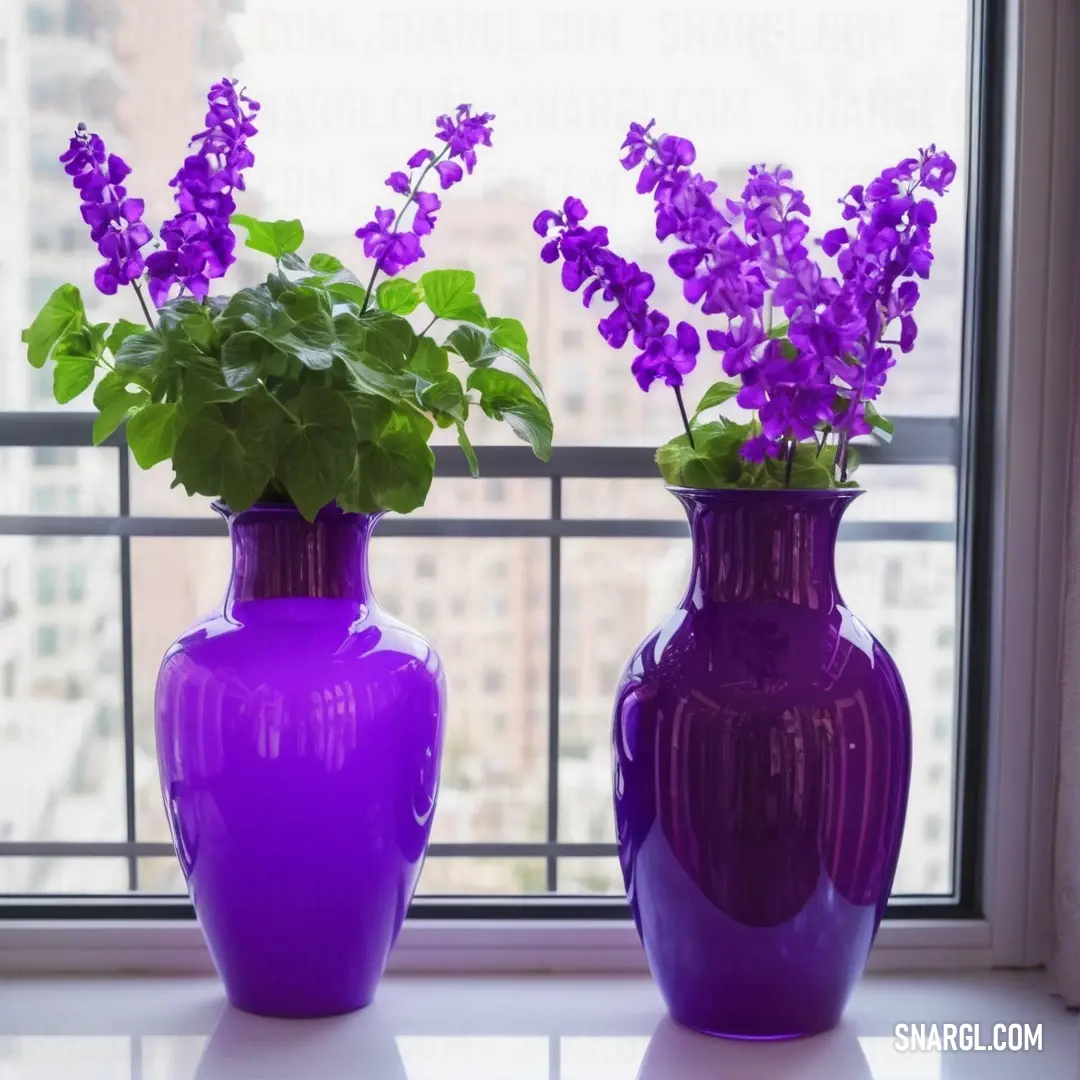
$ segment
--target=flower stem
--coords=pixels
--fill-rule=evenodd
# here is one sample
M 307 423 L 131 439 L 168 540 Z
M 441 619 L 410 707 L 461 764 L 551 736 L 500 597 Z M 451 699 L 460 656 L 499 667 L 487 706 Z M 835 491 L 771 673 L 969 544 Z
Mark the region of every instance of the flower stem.
M 690 447 L 694 450 L 695 444 L 691 430 L 690 423 L 681 392 L 681 386 L 677 385 L 673 387 L 683 423 L 688 439 Z
M 428 324 L 423 329 L 418 336 L 422 337 L 426 335 L 427 333 L 438 320 L 440 316 L 434 316 Z
M 795 443 L 793 439 L 789 438 L 786 443 L 786 447 L 785 454 L 786 458 L 785 477 L 785 487 L 790 489 L 793 466 L 795 447 Z
M 396 216 L 390 236 L 395 237 L 398 233 L 403 216 L 415 199 L 420 190 L 424 180 L 433 167 L 450 151 L 449 142 L 438 155 L 430 159 L 422 171 L 403 206 Z M 364 314 L 368 307 L 375 280 L 383 262 L 383 256 L 379 256 L 376 262 L 367 286 L 366 293 L 360 314 Z
M 131 283 L 137 296 L 150 329 L 155 329 L 155 324 L 141 289 L 137 280 L 132 280 Z

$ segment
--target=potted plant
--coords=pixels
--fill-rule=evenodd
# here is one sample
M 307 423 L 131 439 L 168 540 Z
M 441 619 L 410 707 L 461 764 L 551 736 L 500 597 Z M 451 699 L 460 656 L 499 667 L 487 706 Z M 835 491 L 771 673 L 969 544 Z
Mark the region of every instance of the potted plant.
M 711 319 L 705 335 L 725 374 L 689 413 L 680 388 L 699 359 L 702 334 L 686 320 L 675 325 L 650 303 L 654 279 L 611 249 L 606 229 L 586 226 L 587 210 L 575 197 L 538 215 L 533 228 L 546 239 L 541 258 L 561 265 L 562 283 L 588 307 L 598 296 L 613 305 L 597 328 L 615 349 L 634 339 L 632 372 L 643 391 L 662 381 L 674 391 L 684 430 L 656 452 L 659 471 L 687 512 L 694 555 L 689 585 L 679 608 L 633 653 L 618 688 L 613 720 L 616 829 L 626 889 L 650 966 L 675 1020 L 706 1033 L 770 1039 L 819 1032 L 836 1024 L 867 958 L 890 893 L 901 841 L 910 776 L 912 726 L 901 677 L 886 651 L 847 608 L 835 584 L 834 547 L 842 513 L 857 495 L 855 437 L 893 431 L 875 406 L 896 356 L 915 347 L 918 279 L 929 277 L 935 202 L 955 177 L 954 163 L 931 145 L 842 198 L 844 224 L 826 232 L 814 246 L 837 263 L 835 276 L 810 251 L 808 206 L 787 168 L 752 167 L 740 198 L 721 199 L 715 184 L 692 170 L 696 149 L 687 138 L 655 134 L 651 123 L 630 125 L 622 163 L 654 205 L 656 237 L 679 244 L 668 260 L 687 302 Z M 744 420 L 716 414 L 717 407 L 731 400 L 750 414 Z
M 66 403 L 93 386 L 95 444 L 124 423 L 133 456 L 143 469 L 167 459 L 187 493 L 212 496 L 232 535 L 233 571 L 222 606 L 182 635 L 163 658 L 156 691 L 156 729 L 162 790 L 174 844 L 210 949 L 233 1004 L 255 1013 L 312 1017 L 353 1010 L 370 1002 L 416 886 L 435 810 L 446 694 L 441 662 L 429 642 L 380 608 L 368 578 L 368 544 L 377 521 L 387 510 L 405 514 L 424 504 L 435 466 L 429 440 L 435 427 L 453 428 L 475 475 L 476 459 L 465 428 L 472 410 L 506 422 L 545 460 L 550 454 L 552 424 L 519 321 L 488 316 L 466 270 L 434 270 L 409 281 L 398 273 L 423 257 L 422 240 L 435 227 L 440 195 L 473 170 L 478 146 L 490 146 L 492 116 L 463 105 L 437 120 L 434 149 L 420 149 L 386 181 L 404 204 L 398 212 L 381 208 L 356 234 L 374 263 L 364 283 L 330 255 L 299 256 L 304 236 L 300 221 L 261 221 L 235 213 L 234 195 L 243 190 L 259 106 L 229 79 L 210 88 L 206 121 L 172 182 L 178 212 L 159 229 L 161 247 L 149 254 L 143 202 L 125 191 L 129 167 L 81 126 L 61 160 L 82 197 L 82 213 L 103 258 L 94 282 L 103 293 L 134 289 L 148 325 L 89 323 L 75 285 L 59 287 L 24 334 L 31 365 L 52 364 L 56 399 Z M 233 264 L 236 226 L 247 232 L 247 245 L 275 260 L 264 283 L 227 295 L 210 295 L 210 284 Z M 420 332 L 406 318 L 426 307 Z

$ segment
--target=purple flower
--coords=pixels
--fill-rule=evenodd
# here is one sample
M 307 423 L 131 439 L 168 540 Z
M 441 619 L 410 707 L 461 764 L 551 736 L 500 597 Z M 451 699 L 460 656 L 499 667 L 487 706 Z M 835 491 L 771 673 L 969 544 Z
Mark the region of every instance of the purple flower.
M 237 88 L 237 80 L 224 79 L 210 88 L 204 129 L 191 138 L 192 151 L 170 183 L 180 213 L 164 223 L 159 234 L 166 248 L 150 255 L 146 260 L 151 298 L 158 307 L 167 300 L 173 285 L 178 283 L 198 299 L 208 294 L 210 279 L 222 277 L 234 260 L 235 236 L 228 222 L 236 208 L 232 192 L 245 189 L 243 172 L 255 162 L 247 140 L 258 132 L 253 122 L 260 105 Z
M 491 146 L 492 130 L 490 124 L 495 114 L 481 113 L 475 116 L 471 115 L 471 105 L 463 104 L 458 106 L 454 117 L 443 115 L 436 119 L 436 137 L 448 145 L 450 158 L 460 158 L 465 164 L 467 172 L 471 174 L 476 163 L 475 146 L 480 145 Z
M 143 274 L 145 263 L 140 249 L 150 242 L 152 234 L 142 220 L 144 200 L 128 197 L 123 182 L 132 170 L 116 155 L 107 155 L 103 140 L 80 125 L 60 159 L 82 199 L 81 212 L 99 252 L 107 260 L 95 270 L 94 281 L 99 291 L 107 295 L 115 294 L 120 285 L 135 281 Z
M 377 207 L 374 220 L 356 230 L 355 236 L 363 240 L 365 256 L 376 259 L 379 266 L 389 276 L 393 276 L 405 267 L 423 258 L 425 254 L 415 233 L 411 231 L 396 232 L 396 216 L 393 210 Z
M 436 194 L 422 191 L 417 191 L 415 198 L 416 211 L 413 223 L 412 230 L 417 236 L 427 235 L 431 233 L 436 222 L 434 212 L 442 207 L 439 198 Z
M 751 435 L 740 449 L 744 459 L 757 462 L 788 452 L 793 442 L 815 438 L 820 430 L 835 430 L 846 438 L 870 432 L 866 405 L 880 394 L 898 352 L 914 349 L 918 333 L 913 313 L 920 293 L 914 278 L 928 276 L 933 261 L 929 234 L 938 217 L 934 200 L 920 196 L 919 188 L 941 195 L 955 178 L 956 166 L 933 146 L 884 170 L 868 184 L 853 186 L 841 201 L 845 227 L 830 229 L 818 243 L 825 255 L 835 258 L 840 277 L 827 276 L 809 251 L 809 209 L 788 168 L 754 165 L 738 199 L 717 197 L 715 184 L 691 170 L 697 155 L 692 141 L 673 134 L 655 135 L 653 121 L 631 124 L 621 147 L 624 169 L 639 170 L 635 187 L 653 201 L 657 239 L 678 241 L 667 263 L 682 285 L 683 297 L 706 315 L 722 315 L 724 323 L 707 329 L 707 338 L 727 376 L 739 378 L 738 404 L 756 413 Z M 571 197 L 560 210 L 541 210 L 532 226 L 545 241 L 540 256 L 547 263 L 561 262 L 562 284 L 589 306 L 597 295 L 614 305 L 598 324 L 599 333 L 616 349 L 632 338 L 638 350 L 630 369 L 643 390 L 660 379 L 677 389 L 697 363 L 701 341 L 694 327 L 683 321 L 672 331 L 667 316 L 648 305 L 655 283 L 647 272 L 611 251 L 606 228 L 583 226 L 584 207 Z
M 461 167 L 458 163 L 451 161 L 445 161 L 436 165 L 435 169 L 440 179 L 440 185 L 443 190 L 449 189 L 454 184 L 462 180 L 464 174 Z
M 356 230 L 355 235 L 363 241 L 365 254 L 377 260 L 371 281 L 381 271 L 391 277 L 426 255 L 418 238 L 431 234 L 436 223 L 435 213 L 442 205 L 435 192 L 421 190 L 422 185 L 429 172 L 434 170 L 438 177 L 440 188 L 445 191 L 464 178 L 464 170 L 456 158 L 464 162 L 466 170 L 471 173 L 476 161 L 475 146 L 491 144 L 491 114 L 484 113 L 473 116 L 469 105 L 460 105 L 453 118 L 447 115 L 437 117 L 435 137 L 447 144 L 439 154 L 425 147 L 415 151 L 406 162 L 409 172 L 393 171 L 385 184 L 407 199 L 398 213 L 378 207 L 373 220 Z M 406 213 L 410 207 L 415 208 L 411 223 L 405 228 Z M 412 170 L 422 169 L 418 178 L 413 179 Z
M 553 226 L 557 227 L 557 236 L 544 245 L 542 256 L 547 263 L 562 259 L 562 283 L 568 291 L 575 292 L 584 285 L 583 304 L 588 308 L 597 294 L 616 305 L 598 324 L 598 331 L 613 348 L 620 348 L 632 337 L 639 352 L 632 362 L 631 370 L 642 389 L 647 391 L 658 378 L 673 386 L 681 385 L 684 375 L 694 368 L 700 345 L 697 333 L 688 323 L 680 323 L 674 335 L 667 333 L 670 323 L 666 315 L 647 304 L 655 286 L 653 278 L 635 263 L 623 259 L 610 249 L 607 228 L 601 227 L 587 228 L 581 224 L 588 212 L 580 199 L 571 197 L 565 200 L 562 211 L 548 210 L 541 212 L 534 221 L 534 230 L 545 238 Z

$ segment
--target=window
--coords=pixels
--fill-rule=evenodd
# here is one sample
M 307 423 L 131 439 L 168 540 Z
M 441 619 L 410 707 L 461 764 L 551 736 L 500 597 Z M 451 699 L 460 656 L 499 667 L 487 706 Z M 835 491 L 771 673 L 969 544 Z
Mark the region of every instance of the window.
M 36 655 L 40 658 L 46 658 L 55 656 L 59 649 L 60 634 L 57 625 L 46 624 L 38 627 L 35 648 Z
M 77 463 L 77 449 L 73 447 L 34 447 L 32 454 L 32 463 L 35 468 L 43 468 L 55 466 L 71 466 Z
M 37 569 L 36 582 L 36 597 L 38 605 L 47 606 L 57 602 L 57 575 L 56 568 L 52 566 L 42 566 Z
M 428 508 L 411 518 L 409 535 L 378 535 L 372 581 L 382 604 L 434 640 L 448 669 L 449 699 L 442 805 L 463 807 L 455 839 L 476 845 L 573 842 L 594 853 L 428 858 L 420 892 L 464 893 L 474 870 L 500 895 L 520 892 L 523 862 L 551 890 L 602 880 L 615 855 L 608 775 L 612 693 L 631 650 L 677 601 L 687 575 L 685 525 L 654 472 L 653 448 L 676 432 L 677 418 L 660 390 L 642 395 L 629 372 L 633 346 L 616 353 L 595 332 L 605 306 L 563 293 L 529 226 L 537 210 L 573 191 L 655 277 L 663 304 L 679 304 L 679 287 L 653 237 L 649 208 L 617 166 L 627 101 L 641 101 L 640 69 L 660 87 L 657 123 L 696 139 L 701 169 L 730 190 L 742 182 L 742 166 L 766 154 L 789 155 L 818 223 L 831 223 L 839 186 L 862 181 L 929 135 L 964 160 L 968 114 L 968 0 L 936 0 L 932 22 L 898 19 L 886 5 L 790 0 L 774 28 L 786 60 L 763 81 L 754 24 L 708 4 L 688 37 L 675 25 L 629 15 L 613 0 L 585 6 L 569 20 L 511 0 L 492 0 L 491 34 L 454 36 L 463 69 L 485 73 L 474 94 L 505 128 L 471 184 L 445 193 L 427 267 L 469 263 L 491 311 L 526 323 L 534 365 L 551 391 L 558 453 L 524 481 L 519 460 L 478 438 L 489 459 L 467 502 L 436 495 L 441 483 L 465 483 L 451 430 L 436 448 L 438 475 Z M 44 695 L 76 695 L 83 726 L 92 753 L 110 762 L 133 760 L 133 821 L 110 814 L 127 793 L 71 791 L 74 759 L 48 772 L 61 821 L 89 800 L 104 807 L 98 835 L 49 837 L 56 842 L 148 845 L 127 850 L 130 891 L 177 885 L 153 762 L 153 685 L 162 651 L 179 631 L 220 598 L 229 569 L 223 536 L 198 534 L 208 515 L 168 487 L 167 469 L 143 474 L 114 446 L 92 449 L 90 421 L 67 416 L 85 449 L 56 447 L 49 371 L 26 372 L 5 385 L 3 409 L 37 417 L 18 467 L 18 537 L 0 532 L 0 566 L 12 573 L 14 614 L 0 624 L 0 649 L 17 640 L 19 652 L 0 651 L 0 692 L 22 724 Z M 897 877 L 897 907 L 934 884 L 920 905 L 957 905 L 977 836 L 966 817 L 957 747 L 981 737 L 965 666 L 982 630 L 968 619 L 981 578 L 964 585 L 978 539 L 965 525 L 962 433 L 985 420 L 967 402 L 976 359 L 966 351 L 967 223 L 985 211 L 964 199 L 974 164 L 963 160 L 961 181 L 943 206 L 932 283 L 916 349 L 900 359 L 882 407 L 897 421 L 897 440 L 866 449 L 866 487 L 842 531 L 839 573 L 849 606 L 908 669 L 917 735 L 911 820 Z M 282 33 L 260 31 L 258 4 L 238 5 L 224 17 L 198 4 L 175 27 L 175 84 L 207 84 L 221 72 L 200 70 L 200 55 L 261 72 L 264 118 L 255 149 L 259 160 L 317 162 L 336 137 L 334 114 L 293 108 L 317 71 L 322 93 L 356 121 L 355 147 L 392 150 L 355 71 L 386 74 L 408 42 L 416 90 L 395 103 L 392 128 L 421 137 L 449 83 L 438 58 L 445 44 L 412 8 L 373 23 L 354 2 L 326 0 L 313 20 L 306 0 L 283 0 Z M 61 63 L 34 65 L 30 107 L 71 118 L 124 115 L 150 91 L 137 35 L 157 33 L 153 20 L 131 21 L 123 45 L 96 21 L 96 4 L 24 6 L 36 56 L 63 34 L 91 36 L 113 54 L 114 78 L 84 84 Z M 324 246 L 363 266 L 351 230 L 386 192 L 380 174 L 354 164 L 347 147 L 342 169 L 302 165 L 276 184 L 258 164 L 249 180 L 259 216 L 340 224 Z M 67 213 L 41 194 L 14 209 L 34 225 L 10 264 L 21 268 L 27 310 L 0 314 L 8 341 L 68 275 L 90 300 L 93 257 L 72 191 Z M 129 123 L 116 147 L 140 176 L 172 176 L 203 113 L 194 97 L 186 113 L 150 130 Z M 851 48 L 843 65 L 820 64 L 826 24 L 921 64 L 884 63 L 873 48 Z M 499 773 L 514 791 L 502 830 L 480 826 L 485 776 Z M 576 75 L 573 95 L 539 88 L 569 41 Z M 119 508 L 87 521 L 87 536 L 57 535 L 49 520 L 106 504 Z M 22 137 L 20 170 L 43 172 L 62 148 Z M 686 391 L 692 401 L 719 375 L 706 342 Z M 264 272 L 264 263 L 240 244 L 237 281 Z M 444 27 L 476 10 L 476 0 L 444 0 Z M 10 753 L 0 761 L 0 817 L 6 769 L 32 769 L 35 763 Z M 444 522 L 477 518 L 483 527 L 464 536 Z M 544 490 L 539 512 L 518 487 L 526 482 Z M 97 316 L 138 315 L 107 300 Z M 70 622 L 73 646 L 45 618 Z M 560 734 L 548 758 L 547 724 L 553 719 Z M 722 86 L 701 78 L 713 69 L 726 71 Z M 619 28 L 619 58 L 604 46 Z

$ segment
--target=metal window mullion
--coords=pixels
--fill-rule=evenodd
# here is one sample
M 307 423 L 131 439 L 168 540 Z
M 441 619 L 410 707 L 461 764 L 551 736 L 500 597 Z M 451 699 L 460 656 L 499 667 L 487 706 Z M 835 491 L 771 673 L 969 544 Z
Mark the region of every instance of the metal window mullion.
M 559 755 L 561 659 L 561 539 L 557 534 L 549 538 L 549 670 L 548 691 L 549 701 L 548 718 L 547 843 L 556 843 L 558 838 L 559 791 L 558 777 Z M 550 517 L 554 522 L 562 519 L 562 478 L 554 475 L 551 479 Z M 546 888 L 549 893 L 557 892 L 558 858 L 553 854 L 546 859 Z
M 119 537 L 120 554 L 122 680 L 123 709 L 126 843 L 133 845 L 136 841 L 135 723 L 134 718 L 133 608 L 131 572 L 131 536 L 126 534 Z M 121 518 L 129 518 L 131 509 L 130 488 L 130 462 L 127 446 L 117 448 L 119 459 L 119 514 Z M 138 888 L 138 859 L 133 852 L 127 855 L 129 891 L 136 892 Z

